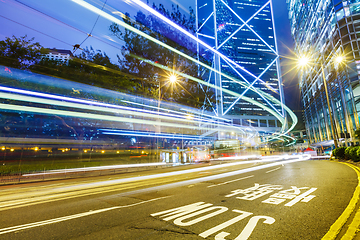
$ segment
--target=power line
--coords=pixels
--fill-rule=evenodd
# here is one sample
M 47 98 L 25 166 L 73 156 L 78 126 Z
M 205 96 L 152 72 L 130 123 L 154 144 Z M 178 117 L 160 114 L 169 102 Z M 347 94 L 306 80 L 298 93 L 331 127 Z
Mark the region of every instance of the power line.
M 61 42 L 68 45 L 73 46 L 73 45 L 64 41 L 49 35 L 40 31 L 35 29 L 23 24 L 8 18 L 2 15 L 0 15 L 0 17 L 4 18 L 15 23 L 20 25 L 24 27 L 32 30 L 39 33 L 51 38 Z
M 74 49 L 73 54 L 75 53 L 77 49 L 79 49 L 84 42 L 91 36 L 92 36 L 92 33 L 99 19 L 100 15 L 99 13 L 97 17 L 97 18 L 89 34 L 87 34 L 87 36 L 80 44 L 76 44 L 74 45 Z M 107 0 L 106 0 L 103 5 L 101 9 L 102 10 L 103 10 L 106 4 Z
M 37 12 L 50 18 L 56 21 L 61 23 L 61 24 L 65 25 L 70 28 L 80 32 L 87 35 L 88 36 L 88 33 L 75 27 L 64 22 L 45 13 L 28 5 L 24 3 L 19 1 L 20 0 L 14 0 L 17 2 L 32 10 Z M 121 50 L 121 48 L 117 46 L 111 44 L 95 36 L 91 36 L 95 39 L 101 42 L 117 49 Z M 64 42 L 56 38 L 50 36 L 41 32 L 42 34 L 43 34 L 59 41 Z M 70 44 L 69 45 L 73 47 L 74 47 L 78 45 L 80 46 L 80 44 L 74 44 L 76 45 Z M 40 31 L 34 29 L 26 26 L 28 28 L 33 30 L 37 32 L 40 32 Z M 95 23 L 93 26 L 94 29 L 96 22 L 97 24 L 97 19 Z M 105 2 L 103 7 L 105 7 L 106 2 Z M 21 25 L 23 25 L 23 24 L 16 22 L 17 23 Z M 11 21 L 15 22 L 15 21 L 8 19 Z M 87 37 L 83 42 L 88 38 L 89 37 Z M 93 30 L 92 28 L 91 32 Z M 99 19 L 99 16 L 98 17 Z

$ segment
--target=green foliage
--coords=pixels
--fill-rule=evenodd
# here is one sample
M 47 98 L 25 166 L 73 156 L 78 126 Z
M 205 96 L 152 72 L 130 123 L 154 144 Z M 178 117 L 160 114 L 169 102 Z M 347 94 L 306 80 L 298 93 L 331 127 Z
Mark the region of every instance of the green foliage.
M 360 129 L 356 129 L 355 132 L 355 138 L 360 139 Z
M 47 49 L 43 48 L 38 42 L 33 42 L 35 38 L 28 39 L 27 35 L 18 38 L 14 36 L 10 37 L 6 37 L 4 41 L 0 41 L 0 65 L 3 65 L 22 69 L 26 69 L 30 66 L 40 61 L 41 55 L 46 53 Z
M 130 77 L 123 73 L 120 69 L 118 65 L 111 63 L 110 58 L 99 50 L 95 50 L 91 47 L 89 48 L 85 48 L 82 53 L 75 58 L 71 59 L 65 64 L 64 62 L 52 60 L 45 58 L 41 59 L 38 64 L 31 66 L 31 71 L 62 78 L 95 86 L 123 92 L 134 92 L 138 86 L 137 82 L 132 81 Z
M 360 161 L 360 146 L 351 146 L 349 147 L 340 147 L 333 150 L 333 156 L 334 156 L 340 159 L 348 159 L 353 161 L 356 162 Z
M 335 149 L 334 149 L 332 153 L 333 156 L 339 159 L 345 159 L 345 151 L 346 147 L 339 147 Z
M 357 162 L 359 162 L 360 160 L 360 147 L 358 147 L 357 150 L 356 155 L 357 153 L 357 158 L 354 160 L 352 161 Z
M 345 153 L 345 159 L 351 159 L 350 152 L 350 150 L 354 147 L 352 146 L 348 146 L 350 147 L 346 147 L 345 151 L 344 155 Z
M 122 58 L 119 57 L 119 63 L 122 71 L 138 77 L 135 81 L 141 86 L 137 89 L 139 93 L 159 99 L 159 86 L 161 86 L 161 99 L 170 101 L 171 100 L 195 107 L 202 107 L 205 101 L 208 107 L 215 103 L 214 94 L 209 87 L 201 86 L 195 81 L 182 77 L 178 77 L 178 81 L 174 84 L 169 82 L 169 77 L 173 72 L 161 69 L 143 60 L 145 59 L 197 78 L 202 79 L 200 75 L 204 73 L 203 69 L 189 60 L 133 32 L 126 29 L 124 30 L 118 25 L 114 23 L 109 27 L 112 34 L 124 42 L 122 49 Z M 172 27 L 151 15 L 146 15 L 139 11 L 134 17 L 135 21 L 131 20 L 128 13 L 123 19 L 124 22 L 146 34 L 196 59 L 196 42 L 190 41 L 187 36 L 180 34 Z M 188 18 L 180 12 L 178 7 L 173 7 L 171 12 L 167 11 L 161 3 L 159 6 L 153 5 L 154 8 L 179 25 L 191 32 L 195 32 L 195 20 L 193 10 L 190 8 L 190 17 Z M 205 58 L 200 60 L 206 62 Z
M 351 160 L 355 161 L 359 161 L 359 156 L 357 155 L 357 151 L 358 151 L 360 147 L 358 146 L 354 146 L 356 147 L 352 147 L 349 152 L 350 158 Z

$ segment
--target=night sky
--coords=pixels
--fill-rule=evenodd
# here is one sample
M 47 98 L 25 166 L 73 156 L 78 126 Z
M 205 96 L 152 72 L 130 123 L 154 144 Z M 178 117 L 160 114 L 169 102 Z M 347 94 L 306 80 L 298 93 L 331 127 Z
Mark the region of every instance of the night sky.
M 120 50 L 121 44 L 112 37 L 108 29 L 111 23 L 107 20 L 100 17 L 96 22 L 97 15 L 88 11 L 70 0 L 58 1 L 50 1 L 28 0 L 24 1 L 4 0 L 0 0 L 0 41 L 13 35 L 18 37 L 26 35 L 29 37 L 35 37 L 35 41 L 39 42 L 43 46 L 49 48 L 68 49 L 72 50 L 74 44 L 78 44 L 83 42 L 82 47 L 91 46 L 95 49 L 100 49 L 108 55 L 116 62 L 116 54 L 120 54 Z M 297 113 L 300 108 L 300 99 L 297 80 L 294 72 L 283 75 L 288 71 L 286 59 L 291 53 L 289 49 L 293 49 L 293 42 L 290 33 L 290 29 L 287 8 L 285 0 L 273 0 L 274 15 L 278 44 L 279 52 L 282 57 L 282 67 L 284 87 L 287 105 Z M 133 16 L 138 10 L 138 8 L 127 4 L 123 1 L 107 0 L 106 5 L 107 10 L 114 11 L 119 8 L 121 12 L 128 12 Z M 195 0 L 151 0 L 148 2 L 162 3 L 169 9 L 171 9 L 171 4 L 178 4 L 185 13 L 190 5 L 194 10 L 195 6 Z M 99 8 L 103 8 L 103 2 L 94 0 L 90 2 Z M 94 37 L 87 38 L 87 33 L 89 33 L 94 26 L 92 34 Z

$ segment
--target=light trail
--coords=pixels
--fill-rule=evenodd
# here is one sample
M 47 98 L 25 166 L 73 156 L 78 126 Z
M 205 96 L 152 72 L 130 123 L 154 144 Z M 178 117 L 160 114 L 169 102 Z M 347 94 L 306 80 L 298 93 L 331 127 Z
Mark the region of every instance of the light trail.
M 217 128 L 219 126 L 219 131 L 239 131 L 243 134 L 247 128 L 236 126 L 226 123 L 218 123 L 210 119 L 192 117 L 194 118 L 190 119 L 189 120 L 188 115 L 178 115 L 166 113 L 159 116 L 157 111 L 146 110 L 115 105 L 74 98 L 55 95 L 19 89 L 0 86 L 0 91 L 5 91 L 0 96 L 0 98 L 9 99 L 26 102 L 32 102 L 42 104 L 46 104 L 54 106 L 58 106 L 77 109 L 104 112 L 116 114 L 122 114 L 131 116 L 135 115 L 140 117 L 151 118 L 158 120 L 159 118 L 164 120 L 171 121 L 182 122 L 188 124 L 198 125 L 200 123 L 204 125 L 216 124 Z M 188 139 L 201 139 L 204 137 L 193 137 L 187 136 Z M 184 137 L 180 135 L 173 138 L 183 139 Z M 143 123 L 154 124 L 147 119 L 146 122 L 141 122 Z M 107 132 L 103 134 L 121 135 Z M 206 127 L 202 127 L 201 130 L 210 130 Z M 181 127 L 185 125 L 174 126 L 172 123 L 172 127 Z M 163 125 L 163 123 L 157 121 L 158 125 Z M 136 136 L 137 133 L 133 133 L 132 136 Z M 48 111 L 43 112 L 44 114 L 48 114 Z M 56 111 L 65 111 L 63 110 L 53 110 Z M 26 107 L 24 106 L 23 110 L 25 111 Z M 185 114 L 181 112 L 177 112 L 180 114 Z M 134 121 L 133 117 L 130 121 Z M 66 113 L 61 115 L 67 115 Z M 69 115 L 73 116 L 75 115 L 71 114 Z M 195 128 L 199 129 L 201 128 L 197 127 Z M 22 94 L 24 95 L 17 95 Z
M 161 14 L 146 4 L 139 0 L 130 0 L 150 12 L 157 17 L 161 19 L 187 36 L 207 48 L 207 49 L 220 56 L 224 59 L 232 63 L 233 65 L 242 70 L 251 76 L 256 79 L 257 77 L 242 66 L 239 65 L 234 61 L 230 59 L 226 56 L 206 43 L 197 38 L 193 35 Z M 83 5 L 78 1 L 80 0 L 72 0 L 77 2 L 78 4 Z M 266 84 L 263 80 L 259 79 L 263 84 Z M 250 84 L 245 78 L 244 80 L 249 84 Z M 215 71 L 217 70 L 213 69 L 211 69 Z M 198 60 L 193 59 L 196 61 Z
M 41 98 L 32 97 L 6 93 L 1 93 L 0 98 L 9 99 L 26 102 L 30 102 L 42 104 L 46 104 L 54 106 L 59 106 L 71 108 L 82 109 L 93 111 L 105 112 L 112 113 L 145 117 L 160 118 L 160 119 L 176 121 L 197 124 L 198 122 L 193 120 L 211 123 L 215 123 L 215 121 L 204 119 L 193 118 L 194 120 L 187 119 L 186 116 L 182 116 L 171 114 L 165 114 L 168 116 L 158 115 L 158 112 L 152 111 L 141 111 L 141 109 L 128 108 L 120 106 L 107 104 L 103 104 L 89 101 L 83 101 L 84 104 L 74 103 L 75 101 L 81 99 L 69 98 L 63 99 L 62 101 L 52 100 Z M 93 106 L 95 105 L 101 105 L 104 107 Z M 71 102 L 65 102 L 65 100 L 69 101 Z M 123 110 L 128 109 L 130 110 Z
M 27 229 L 43 226 L 47 225 L 66 221 L 88 216 L 109 211 L 117 209 L 126 208 L 158 200 L 163 199 L 170 197 L 171 196 L 162 197 L 127 205 L 122 206 L 118 206 L 90 211 L 57 218 L 25 224 L 9 227 L 4 228 L 0 229 L 0 235 Z M 161 189 L 178 186 L 187 185 L 191 183 L 195 183 L 207 181 L 231 176 L 244 173 L 246 172 L 250 172 L 282 164 L 297 162 L 307 160 L 302 158 L 294 160 L 290 160 L 283 162 L 277 162 L 273 163 L 250 168 L 246 169 L 239 170 L 227 173 L 220 174 L 213 176 L 209 176 L 196 179 L 192 180 L 183 181 L 178 183 L 173 183 L 161 186 L 148 188 L 149 189 L 134 191 L 130 193 L 142 191 L 151 191 L 155 189 L 159 190 Z M 223 184 L 232 183 L 230 182 L 238 181 L 252 177 L 254 175 L 222 183 Z
M 154 120 L 146 120 L 131 118 L 119 117 L 115 116 L 95 114 L 91 113 L 87 113 L 71 111 L 59 110 L 42 108 L 34 107 L 23 106 L 10 104 L 4 104 L 0 103 L 0 109 L 6 110 L 19 111 L 49 115 L 59 115 L 69 117 L 83 118 L 88 119 L 110 121 L 128 123 L 130 118 L 132 123 L 146 124 L 151 125 L 171 127 L 181 128 L 195 130 L 203 130 L 208 131 L 212 129 L 208 127 L 194 126 L 189 125 L 179 124 L 174 125 L 174 123 L 163 122 Z M 220 125 L 222 128 L 219 129 L 219 131 L 237 131 L 230 126 Z
M 245 155 L 243 156 L 226 157 L 221 157 L 214 160 L 241 160 L 253 158 L 261 158 L 261 155 Z
M 63 173 L 69 173 L 80 172 L 89 171 L 108 170 L 125 168 L 129 168 L 155 166 L 163 166 L 167 164 L 163 162 L 158 162 L 160 163 L 149 163 L 129 164 L 117 165 L 103 166 L 93 167 L 75 168 L 65 169 L 49 170 L 45 172 L 29 174 L 23 174 L 24 177 L 30 176 L 49 175 Z
M 140 187 L 148 187 L 142 190 L 135 191 L 124 193 L 120 193 L 117 195 L 140 193 L 144 191 L 157 191 L 163 189 L 197 183 L 241 174 L 284 164 L 308 160 L 309 158 L 298 157 L 292 160 L 283 161 L 280 157 L 278 161 L 254 167 L 242 169 L 220 174 L 172 183 L 156 187 L 149 187 L 150 185 L 163 183 L 172 180 L 174 176 L 185 179 L 187 173 L 192 173 L 208 171 L 216 169 L 234 166 L 242 164 L 249 164 L 259 162 L 269 162 L 269 160 L 259 160 L 238 162 L 234 163 L 220 164 L 215 166 L 211 166 L 165 173 L 121 179 L 109 180 L 99 182 L 87 183 L 65 186 L 53 187 L 50 189 L 35 189 L 31 191 L 9 195 L 3 194 L 0 198 L 0 211 L 21 207 L 34 205 L 44 203 L 100 194 L 109 193 L 120 191 L 124 191 Z M 148 180 L 154 180 L 155 182 Z M 158 182 L 156 183 L 155 178 Z
M 135 56 L 132 56 L 139 59 L 152 65 L 165 70 L 167 71 L 171 71 L 175 73 L 180 76 L 190 79 L 199 83 L 210 87 L 215 89 L 219 89 L 224 92 L 236 97 L 240 97 L 242 95 L 240 94 L 235 92 L 227 89 L 225 87 L 224 89 L 219 87 L 215 85 L 197 78 L 191 76 L 181 72 L 169 68 L 158 63 L 156 63 L 150 60 Z M 242 96 L 242 99 L 255 105 L 261 108 L 270 113 L 274 116 L 282 123 L 284 123 L 285 119 L 279 114 L 277 113 L 273 110 L 261 103 L 252 99 L 252 98 L 244 96 Z M 275 101 L 276 99 L 271 96 L 273 101 Z M 231 79 L 233 78 L 229 76 L 228 76 L 227 77 Z M 281 102 L 277 100 L 280 103 L 278 104 L 282 104 Z M 296 119 L 296 124 L 297 122 L 297 117 Z M 261 90 L 257 90 L 255 91 L 259 91 Z M 291 111 L 290 109 L 287 110 Z
M 225 75 L 223 73 L 201 62 L 170 46 L 162 42 L 155 38 L 148 35 L 118 19 L 98 8 L 82 0 L 72 0 L 72 1 L 89 10 L 113 22 L 118 24 L 123 27 L 161 46 L 166 48 L 175 53 L 187 59 L 204 67 L 221 75 Z M 280 101 L 280 105 L 285 107 L 283 108 L 290 113 L 289 114 L 293 120 L 292 125 L 286 133 L 295 127 L 297 120 L 297 118 L 295 114 Z M 253 74 L 249 72 L 243 67 L 239 66 L 234 62 L 230 59 L 225 56 L 221 56 L 226 60 L 231 62 L 250 75 L 256 78 Z M 266 106 L 259 106 L 267 111 L 272 109 L 267 108 L 267 109 L 263 108 Z M 270 100 L 274 101 L 275 99 L 272 95 Z M 281 119 L 281 123 L 285 121 L 282 117 Z M 271 111 L 270 113 L 275 116 L 277 116 Z M 193 37 L 198 41 L 198 40 L 194 35 Z M 262 105 L 261 103 L 257 103 L 257 105 Z M 213 49 L 210 47 L 209 45 L 209 49 Z M 216 53 L 218 54 L 223 55 L 220 53 Z M 222 89 L 223 91 L 226 89 Z
M 168 164 L 164 162 L 160 162 L 158 163 L 151 163 L 135 164 L 113 165 L 108 166 L 90 167 L 79 168 L 65 169 L 50 170 L 45 172 L 29 174 L 24 174 L 21 176 L 32 176 L 47 175 L 63 173 L 82 172 L 86 171 L 107 170 L 123 168 L 145 167 L 148 166 L 162 166 Z M 219 165 L 199 168 L 194 170 L 186 170 L 178 171 L 175 175 L 201 171 L 205 171 L 219 168 L 239 165 L 251 163 L 258 163 L 272 161 L 277 161 L 286 159 L 290 159 L 288 157 L 280 156 L 276 156 L 272 158 L 268 158 L 255 155 L 246 155 L 248 156 L 229 157 L 219 158 L 214 160 L 238 160 L 243 159 L 241 160 L 252 158 L 262 158 L 262 160 L 251 160 L 239 162 L 231 163 L 227 163 Z M 173 173 L 169 173 L 171 174 L 167 176 L 173 176 Z M 298 156 L 294 157 L 298 159 Z M 177 164 L 171 164 L 174 165 L 179 165 Z
M 135 132 L 131 133 L 112 132 L 111 132 L 102 132 L 102 134 L 109 135 L 113 135 L 130 136 L 146 137 L 155 138 L 167 138 L 176 139 L 193 140 L 203 140 L 204 138 L 200 136 L 196 137 L 194 134 L 194 137 L 186 136 L 178 136 L 174 135 L 170 136 L 170 135 L 153 134 L 153 135 L 149 133 L 150 134 L 139 134 Z
M 176 120 L 189 122 L 189 119 L 186 119 L 186 113 L 170 110 L 164 108 L 160 108 L 161 110 L 166 111 L 171 111 L 180 114 L 180 115 L 171 114 L 162 112 L 148 110 L 117 105 L 98 102 L 86 100 L 55 95 L 38 92 L 6 87 L 0 86 L 0 90 L 6 92 L 13 92 L 26 95 L 33 96 L 37 96 L 41 98 L 28 97 L 4 93 L 0 95 L 0 98 L 10 99 L 22 101 L 28 101 L 38 103 L 45 103 L 51 105 L 57 105 L 67 107 L 78 108 L 82 109 L 83 108 L 90 110 L 106 111 L 108 112 L 119 113 L 115 109 L 123 110 L 120 112 L 126 114 L 141 115 L 141 112 L 150 114 L 154 114 L 158 115 L 160 114 L 159 118 L 170 119 L 163 116 L 178 118 Z M 216 122 L 210 119 L 202 119 L 194 118 L 195 120 L 199 120 L 209 122 Z M 61 100 L 60 101 L 48 100 L 44 101 L 44 98 Z M 77 103 L 89 105 L 92 107 L 87 107 L 83 105 L 75 104 Z M 133 102 L 125 101 L 124 102 L 132 103 Z M 95 106 L 97 106 L 103 107 L 101 108 Z M 148 114 L 143 116 L 149 116 Z M 65 101 L 70 103 L 63 102 Z M 157 107 L 154 108 L 158 109 Z
M 283 161 L 279 161 L 258 166 L 229 172 L 200 178 L 173 183 L 168 184 L 160 186 L 152 187 L 146 189 L 133 191 L 132 194 L 136 193 L 141 193 L 151 191 L 158 191 L 166 189 L 194 184 L 202 182 L 211 181 L 217 179 L 238 175 L 255 171 L 285 164 L 294 163 L 304 161 L 306 161 L 310 159 L 310 155 L 305 157 L 297 157 L 297 159 Z
M 212 170 L 221 168 L 234 166 L 252 163 L 261 163 L 277 161 L 278 164 L 273 165 L 276 166 L 280 164 L 289 163 L 294 160 L 281 161 L 285 159 L 281 157 L 275 157 L 271 159 L 264 159 L 256 160 L 242 161 L 230 163 L 221 164 L 213 166 L 210 166 L 193 169 L 184 170 L 173 172 L 164 173 L 146 176 L 136 177 L 124 179 L 112 180 L 105 181 L 97 183 L 92 183 L 76 185 L 76 187 L 97 187 L 106 185 L 111 184 L 117 184 L 132 181 L 136 181 L 147 180 L 156 178 L 173 176 L 185 174 Z M 303 157 L 303 156 L 294 156 L 290 158 L 299 159 L 295 161 L 302 161 L 310 159 L 310 156 Z M 254 169 L 253 167 L 248 169 Z M 229 174 L 228 172 L 224 174 Z M 247 169 L 240 171 L 244 171 Z
M 189 37 L 207 48 L 207 49 L 212 51 L 220 56 L 225 60 L 231 63 L 242 70 L 254 77 L 256 79 L 260 78 L 247 71 L 244 67 L 240 66 L 235 62 L 225 56 L 212 47 L 208 45 L 204 42 L 200 40 L 193 35 L 176 24 L 141 1 L 139 0 L 130 0 L 153 14 Z M 261 97 L 266 96 L 270 101 L 276 100 L 276 103 L 279 103 L 282 107 L 284 109 L 288 112 L 292 120 L 292 125 L 288 130 L 283 133 L 286 134 L 292 130 L 296 125 L 298 121 L 296 116 L 287 106 L 283 104 L 283 102 L 276 99 L 272 96 L 268 97 L 266 93 L 262 93 L 262 91 L 251 86 L 249 82 L 244 78 L 243 79 L 250 85 L 249 87 L 254 91 L 258 93 Z M 237 14 L 235 15 L 246 25 L 274 52 L 274 50 L 251 28 L 246 24 L 255 14 L 247 21 L 243 21 Z M 263 81 L 259 79 L 261 82 L 271 89 L 274 89 Z M 261 9 L 265 7 L 269 2 L 272 8 L 271 0 L 264 5 Z M 234 81 L 232 77 L 228 76 L 224 76 L 229 78 Z M 229 8 L 227 4 L 222 1 L 225 5 Z M 221 71 L 219 74 L 224 75 Z M 284 126 L 286 125 L 280 120 Z M 278 58 L 278 54 L 275 52 Z M 276 41 L 275 40 L 275 44 L 277 44 Z M 212 70 L 216 72 L 213 68 Z M 221 90 L 226 90 L 225 88 Z M 273 105 L 269 103 L 271 106 Z M 242 76 L 241 74 L 238 75 Z M 235 82 L 240 83 L 236 81 Z

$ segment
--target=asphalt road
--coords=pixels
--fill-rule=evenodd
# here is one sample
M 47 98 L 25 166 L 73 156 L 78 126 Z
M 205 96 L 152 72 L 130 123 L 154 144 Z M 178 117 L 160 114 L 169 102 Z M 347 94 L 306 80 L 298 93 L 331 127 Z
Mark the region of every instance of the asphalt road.
M 203 167 L 196 166 L 197 171 L 172 176 L 150 177 L 152 173 L 161 174 L 155 171 L 130 176 L 99 178 L 80 180 L 73 180 L 0 187 L 0 239 L 205 239 L 321 239 L 344 211 L 353 196 L 358 181 L 356 172 L 348 166 L 337 162 L 310 160 L 276 165 L 256 170 L 255 167 L 264 167 L 268 165 L 251 164 L 212 168 L 207 165 Z M 124 181 L 131 176 L 134 181 Z

